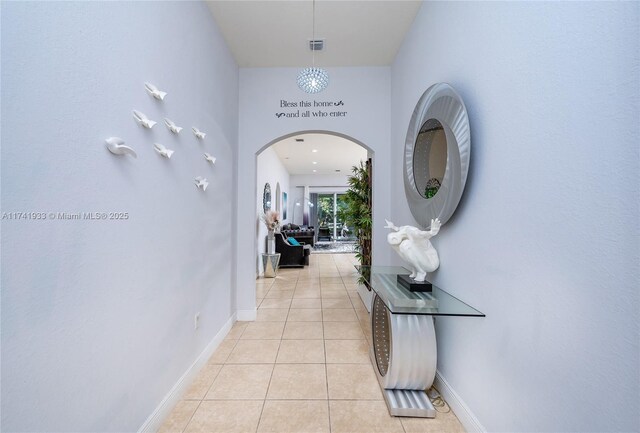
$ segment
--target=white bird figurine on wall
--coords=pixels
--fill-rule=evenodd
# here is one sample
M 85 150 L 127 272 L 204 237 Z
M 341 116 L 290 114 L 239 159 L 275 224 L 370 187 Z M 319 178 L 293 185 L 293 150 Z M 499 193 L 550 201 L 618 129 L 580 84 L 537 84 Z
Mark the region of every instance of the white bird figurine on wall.
M 206 135 L 207 134 L 201 131 L 197 128 L 196 127 L 192 127 L 192 130 L 195 136 L 199 139 L 204 139 Z
M 133 110 L 133 116 L 136 121 L 141 125 L 146 128 L 152 128 L 157 122 L 154 121 L 149 119 L 145 114 L 139 111 L 135 110 Z
M 183 128 L 176 125 L 174 122 L 167 118 L 164 118 L 164 122 L 168 129 L 172 132 L 176 134 L 180 133 L 180 132 Z
M 205 192 L 208 186 L 208 182 L 207 179 L 200 176 L 199 176 L 195 178 L 195 183 L 196 187 L 201 189 Z
M 131 147 L 124 145 L 124 140 L 118 137 L 111 137 L 106 139 L 107 149 L 112 153 L 116 155 L 129 155 L 137 159 L 137 154 Z
M 167 92 L 160 91 L 154 84 L 147 82 L 144 83 L 145 88 L 150 95 L 159 100 L 163 100 L 164 98 L 167 94 Z
M 208 153 L 205 152 L 204 155 L 205 159 L 213 164 L 215 164 L 216 160 L 216 158 Z
M 154 147 L 157 152 L 162 156 L 170 159 L 174 151 L 166 148 L 165 146 L 159 143 L 154 143 Z

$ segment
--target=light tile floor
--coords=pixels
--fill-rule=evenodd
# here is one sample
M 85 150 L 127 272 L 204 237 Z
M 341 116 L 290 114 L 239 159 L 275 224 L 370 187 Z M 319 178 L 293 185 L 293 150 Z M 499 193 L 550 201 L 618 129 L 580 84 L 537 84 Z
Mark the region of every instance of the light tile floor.
M 308 433 L 313 432 L 354 433 L 464 432 L 463 428 L 453 413 L 438 413 L 436 419 L 398 418 L 389 415 L 368 354 L 371 333 L 368 314 L 357 293 L 357 275 L 353 266 L 356 261 L 353 254 L 311 255 L 310 266 L 300 269 L 280 269 L 275 279 L 259 279 L 256 283 L 258 312 L 256 322 L 237 322 L 160 429 L 160 433 L 177 432 L 219 432 L 224 433 L 247 432 Z

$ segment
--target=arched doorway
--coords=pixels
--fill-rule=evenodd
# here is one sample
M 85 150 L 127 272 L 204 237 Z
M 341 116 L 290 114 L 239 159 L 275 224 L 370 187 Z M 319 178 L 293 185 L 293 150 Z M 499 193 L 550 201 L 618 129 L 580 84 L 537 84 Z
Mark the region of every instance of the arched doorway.
M 256 180 L 258 184 L 270 183 L 281 187 L 275 198 L 276 207 L 281 199 L 281 223 L 292 223 L 305 229 L 314 228 L 314 240 L 318 239 L 319 226 L 323 227 L 324 241 L 346 240 L 353 233 L 338 216 L 341 197 L 349 187 L 348 178 L 352 173 L 352 166 L 359 166 L 361 162 L 370 169 L 371 165 L 366 163 L 375 157 L 374 152 L 366 145 L 353 137 L 333 131 L 319 130 L 306 130 L 293 132 L 277 137 L 256 151 Z M 262 261 L 260 257 L 264 249 L 264 238 L 267 228 L 262 224 L 258 224 L 255 234 L 255 242 L 257 261 L 257 274 L 261 274 Z M 318 195 L 324 204 L 330 203 L 328 210 L 323 208 L 324 214 L 318 211 Z

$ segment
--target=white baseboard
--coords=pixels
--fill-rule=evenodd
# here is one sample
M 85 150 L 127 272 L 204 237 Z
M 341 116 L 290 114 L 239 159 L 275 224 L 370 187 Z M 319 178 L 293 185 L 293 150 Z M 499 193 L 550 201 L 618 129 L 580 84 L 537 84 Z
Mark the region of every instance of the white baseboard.
M 218 347 L 230 330 L 233 325 L 236 321 L 236 314 L 233 314 L 230 318 L 193 363 L 179 379 L 173 387 L 139 429 L 137 433 L 154 433 L 158 431 L 164 421 L 168 416 L 197 375 L 207 362 L 213 353 Z
M 486 433 L 486 430 L 471 411 L 465 403 L 449 384 L 439 371 L 437 370 L 434 384 L 444 399 L 449 405 L 464 428 L 466 432 L 482 433 Z
M 240 321 L 255 321 L 257 317 L 257 309 L 253 308 L 255 309 L 249 310 L 238 310 L 237 313 L 237 320 Z

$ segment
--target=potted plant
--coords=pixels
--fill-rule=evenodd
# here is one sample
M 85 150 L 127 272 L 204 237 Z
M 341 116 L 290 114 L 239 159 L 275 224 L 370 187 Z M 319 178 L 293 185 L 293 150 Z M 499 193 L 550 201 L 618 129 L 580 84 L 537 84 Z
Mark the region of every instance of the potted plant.
M 372 211 L 372 206 L 370 170 L 371 163 L 370 160 L 365 164 L 361 162 L 359 166 L 353 166 L 352 170 L 352 174 L 348 179 L 349 188 L 344 197 L 345 206 L 341 209 L 339 209 L 340 217 L 350 228 L 357 237 L 356 256 L 362 266 L 371 266 Z M 365 285 L 366 281 L 361 275 L 358 282 Z

